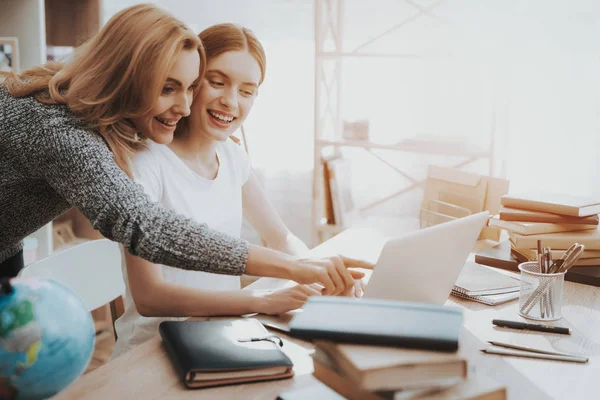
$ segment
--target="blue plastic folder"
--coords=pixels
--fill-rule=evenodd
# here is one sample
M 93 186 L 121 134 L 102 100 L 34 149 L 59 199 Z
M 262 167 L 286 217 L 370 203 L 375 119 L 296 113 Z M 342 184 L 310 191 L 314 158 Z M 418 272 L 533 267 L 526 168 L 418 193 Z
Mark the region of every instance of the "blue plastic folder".
M 336 297 L 311 297 L 303 307 L 303 312 L 297 314 L 290 323 L 290 334 L 295 337 L 310 340 L 317 339 L 360 344 L 382 345 L 452 352 L 458 349 L 459 336 L 463 321 L 462 311 L 456 308 L 420 303 L 373 299 L 360 299 Z

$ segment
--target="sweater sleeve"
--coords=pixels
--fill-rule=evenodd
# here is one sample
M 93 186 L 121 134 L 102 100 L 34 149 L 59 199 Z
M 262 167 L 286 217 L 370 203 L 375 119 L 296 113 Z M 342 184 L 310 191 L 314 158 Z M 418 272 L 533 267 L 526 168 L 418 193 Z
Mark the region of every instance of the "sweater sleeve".
M 84 128 L 47 127 L 35 139 L 34 145 L 38 158 L 29 160 L 29 167 L 72 206 L 78 208 L 106 238 L 122 243 L 130 253 L 153 262 L 189 270 L 198 270 L 222 274 L 239 275 L 243 273 L 248 255 L 248 245 L 246 241 L 228 236 L 173 212 L 150 200 L 144 192 L 142 187 L 134 182 L 117 166 L 112 153 L 100 136 Z

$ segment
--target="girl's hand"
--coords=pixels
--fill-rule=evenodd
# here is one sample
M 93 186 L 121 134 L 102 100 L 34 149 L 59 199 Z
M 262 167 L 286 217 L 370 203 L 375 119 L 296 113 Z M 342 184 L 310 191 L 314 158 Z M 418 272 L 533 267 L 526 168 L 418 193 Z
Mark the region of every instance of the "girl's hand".
M 321 293 L 325 295 L 338 295 L 355 286 L 355 279 L 360 279 L 364 277 L 365 273 L 349 268 L 359 268 L 372 270 L 374 265 L 368 262 L 337 255 L 326 257 L 299 258 L 277 251 L 260 246 L 249 244 L 245 273 L 250 275 L 288 279 L 301 284 L 319 284 L 323 286 Z
M 357 298 L 361 298 L 363 296 L 365 288 L 365 283 L 363 279 L 358 279 L 355 281 L 355 285 L 353 289 L 353 296 Z
M 259 293 L 259 306 L 257 311 L 262 314 L 277 315 L 293 310 L 301 308 L 310 296 L 321 295 L 320 291 L 309 285 L 296 285 L 289 288 L 279 289 L 271 292 Z
M 362 279 L 355 279 L 354 281 L 354 285 L 350 287 L 348 287 L 345 291 L 340 294 L 340 296 L 357 298 L 361 298 L 364 292 L 365 286 L 364 280 Z
M 373 264 L 361 260 L 353 259 L 342 256 L 331 256 L 323 258 L 307 258 L 297 260 L 295 267 L 290 269 L 290 279 L 302 284 L 306 284 L 317 283 L 323 286 L 322 294 L 327 295 L 338 295 L 346 293 L 355 287 L 355 279 L 360 279 L 364 277 L 364 273 L 347 268 L 361 268 L 373 270 Z

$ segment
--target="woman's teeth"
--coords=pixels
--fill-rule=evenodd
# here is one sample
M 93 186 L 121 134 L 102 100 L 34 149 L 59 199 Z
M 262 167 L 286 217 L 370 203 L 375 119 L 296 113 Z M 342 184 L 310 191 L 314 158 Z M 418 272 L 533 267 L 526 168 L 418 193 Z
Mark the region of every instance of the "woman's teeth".
M 167 121 L 158 117 L 155 117 L 156 120 L 163 124 L 171 127 L 176 125 L 177 123 L 177 121 Z
M 225 116 L 210 110 L 207 112 L 213 117 L 217 119 L 222 122 L 228 123 L 232 122 L 235 118 L 236 117 Z

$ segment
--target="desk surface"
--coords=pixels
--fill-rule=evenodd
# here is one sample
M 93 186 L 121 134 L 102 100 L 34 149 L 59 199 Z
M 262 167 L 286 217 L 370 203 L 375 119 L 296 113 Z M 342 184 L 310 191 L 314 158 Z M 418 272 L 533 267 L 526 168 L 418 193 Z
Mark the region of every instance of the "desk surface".
M 569 336 L 534 332 L 508 330 L 495 327 L 490 322 L 494 318 L 519 320 L 516 301 L 493 307 L 452 297 L 446 303 L 464 309 L 465 323 L 461 344 L 469 349 L 469 361 L 477 370 L 506 385 L 509 399 L 544 399 L 548 398 L 565 399 L 588 399 L 598 395 L 600 386 L 597 382 L 600 376 L 600 289 L 575 283 L 565 282 L 565 295 L 562 318 L 558 323 L 562 326 L 570 327 L 573 333 Z M 307 385 L 316 380 L 312 375 L 311 345 L 282 335 L 285 343 L 283 348 L 294 362 L 295 377 L 291 379 L 196 390 L 185 389 L 170 362 L 159 336 L 82 377 L 54 399 L 106 399 L 110 398 L 177 399 L 184 398 L 229 399 L 243 396 L 244 400 L 261 399 L 275 399 L 278 393 L 296 387 Z M 479 352 L 488 340 L 493 340 L 545 349 L 587 355 L 591 360 L 586 364 L 579 364 L 485 355 Z M 384 242 L 384 238 L 370 231 L 358 230 L 348 230 L 315 249 L 317 253 L 337 252 L 345 255 L 375 260 Z M 355 243 L 361 243 L 360 249 Z

